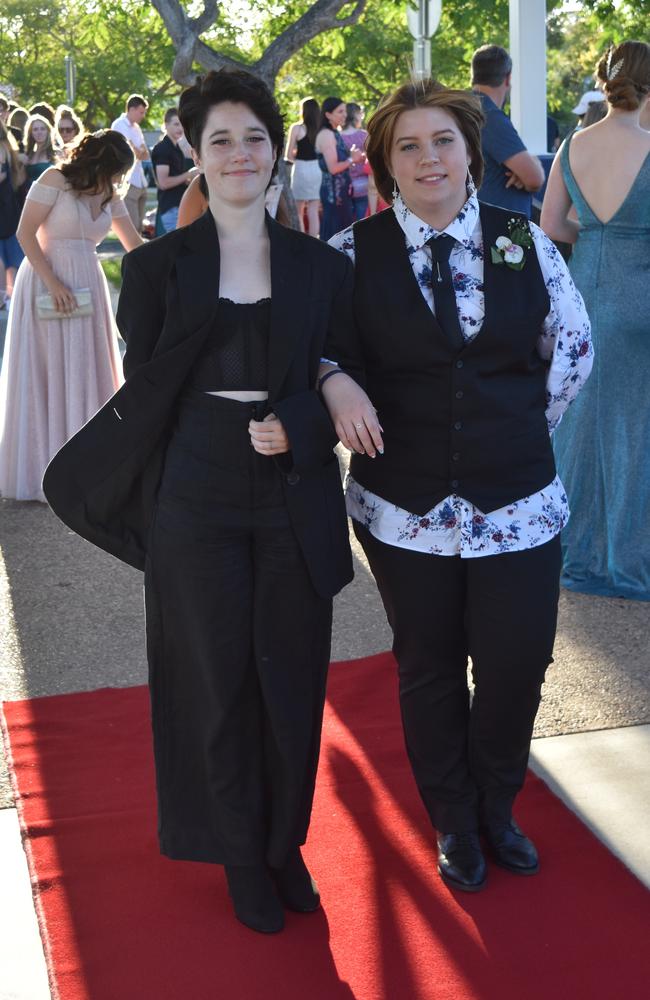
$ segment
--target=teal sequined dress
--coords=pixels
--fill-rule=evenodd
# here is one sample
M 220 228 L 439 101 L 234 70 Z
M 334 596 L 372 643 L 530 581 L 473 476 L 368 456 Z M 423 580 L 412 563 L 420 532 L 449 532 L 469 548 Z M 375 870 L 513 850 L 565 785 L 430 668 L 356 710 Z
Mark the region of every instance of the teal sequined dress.
M 558 470 L 569 499 L 572 514 L 563 534 L 564 562 L 562 584 L 572 591 L 650 601 L 650 215 L 650 153 L 645 160 L 623 204 L 605 225 L 597 218 L 583 196 L 570 168 L 567 141 L 560 154 L 564 180 L 582 227 L 569 265 L 572 277 L 585 302 L 591 320 L 595 359 L 591 376 L 555 433 L 554 446 Z

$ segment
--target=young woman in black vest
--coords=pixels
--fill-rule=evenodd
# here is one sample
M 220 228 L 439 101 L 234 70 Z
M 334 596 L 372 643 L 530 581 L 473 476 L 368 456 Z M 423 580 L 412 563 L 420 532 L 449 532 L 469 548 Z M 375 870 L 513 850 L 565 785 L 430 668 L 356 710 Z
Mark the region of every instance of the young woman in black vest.
M 125 257 L 117 323 L 126 342 L 125 385 L 49 465 L 44 490 L 54 510 L 81 535 L 145 571 L 146 618 L 161 851 L 171 858 L 224 864 L 237 918 L 260 932 L 280 931 L 285 907 L 304 912 L 316 909 L 320 900 L 299 851 L 308 829 L 317 763 L 330 643 L 332 598 L 353 576 L 334 430 L 315 386 L 328 327 L 350 321 L 352 269 L 348 261 L 326 245 L 279 225 L 265 213 L 265 196 L 283 147 L 283 124 L 276 102 L 262 82 L 246 72 L 213 72 L 181 95 L 179 115 L 209 192 L 209 210 L 193 224 L 165 235 Z
M 347 487 L 347 508 L 378 585 L 393 632 L 406 745 L 420 793 L 437 833 L 439 873 L 452 888 L 481 890 L 487 877 L 480 833 L 496 862 L 516 874 L 534 875 L 539 865 L 536 849 L 511 818 L 513 802 L 524 781 L 534 720 L 556 630 L 560 557 L 559 532 L 568 515 L 566 496 L 555 472 L 550 434 L 592 367 L 589 323 L 581 300 L 556 249 L 538 228 L 499 208 L 478 203 L 475 192 L 482 179 L 481 109 L 475 96 L 427 81 L 403 87 L 384 101 L 370 122 L 367 150 L 379 192 L 393 207 L 350 228 L 329 241 L 355 262 L 355 337 L 333 336 L 324 354 L 340 366 L 322 365 L 320 387 L 342 441 L 354 452 Z M 466 675 L 471 656 L 475 691 L 470 701 Z

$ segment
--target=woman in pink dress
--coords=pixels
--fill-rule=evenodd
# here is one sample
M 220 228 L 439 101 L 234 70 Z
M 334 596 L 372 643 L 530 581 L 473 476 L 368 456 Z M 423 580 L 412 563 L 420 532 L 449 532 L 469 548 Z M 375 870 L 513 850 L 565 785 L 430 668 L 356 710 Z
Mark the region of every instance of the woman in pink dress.
M 122 181 L 133 162 L 132 149 L 120 134 L 108 129 L 86 136 L 66 164 L 48 169 L 30 189 L 16 234 L 26 256 L 18 271 L 9 315 L 0 383 L 0 492 L 4 498 L 44 501 L 41 482 L 47 463 L 65 442 L 104 404 L 121 383 L 120 358 L 108 287 L 95 250 L 112 226 L 127 251 L 142 243 L 115 188 Z M 89 288 L 92 314 L 83 316 L 73 315 L 77 304 L 75 291 Z M 40 317 L 36 298 L 48 293 L 59 317 L 48 320 Z

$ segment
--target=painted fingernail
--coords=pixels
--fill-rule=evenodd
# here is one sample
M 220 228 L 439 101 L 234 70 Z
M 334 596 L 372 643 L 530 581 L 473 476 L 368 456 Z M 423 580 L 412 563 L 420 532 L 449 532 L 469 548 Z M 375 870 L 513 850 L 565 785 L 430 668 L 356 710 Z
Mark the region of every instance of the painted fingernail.
M 382 448 L 378 448 L 378 451 L 380 455 L 383 455 L 384 453 L 384 449 Z

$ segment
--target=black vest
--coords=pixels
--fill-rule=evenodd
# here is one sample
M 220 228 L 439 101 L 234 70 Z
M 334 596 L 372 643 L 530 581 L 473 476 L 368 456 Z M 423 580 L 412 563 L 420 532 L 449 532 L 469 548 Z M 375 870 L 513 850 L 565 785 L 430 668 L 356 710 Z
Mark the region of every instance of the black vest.
M 454 492 L 486 514 L 540 490 L 555 478 L 555 466 L 545 414 L 547 363 L 540 358 L 535 347 L 551 304 L 534 248 L 526 252 L 526 264 L 520 272 L 491 262 L 490 248 L 499 236 L 508 235 L 507 223 L 514 213 L 481 203 L 480 214 L 484 245 L 485 318 L 479 334 L 459 351 L 449 344 L 423 297 L 405 248 L 405 236 L 392 211 L 386 211 L 355 224 L 355 313 L 365 370 L 366 388 L 384 430 L 385 454 L 374 459 L 355 455 L 351 462 L 351 474 L 362 486 L 403 509 L 421 515 Z

